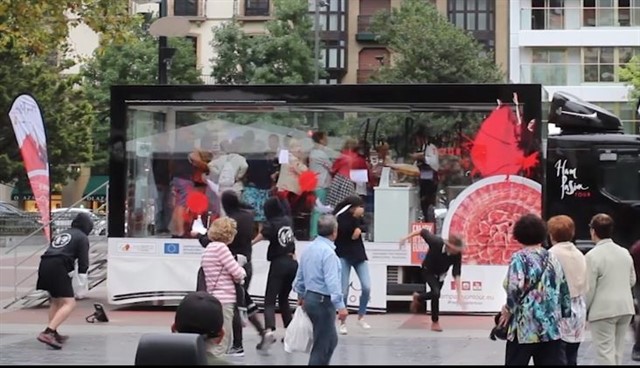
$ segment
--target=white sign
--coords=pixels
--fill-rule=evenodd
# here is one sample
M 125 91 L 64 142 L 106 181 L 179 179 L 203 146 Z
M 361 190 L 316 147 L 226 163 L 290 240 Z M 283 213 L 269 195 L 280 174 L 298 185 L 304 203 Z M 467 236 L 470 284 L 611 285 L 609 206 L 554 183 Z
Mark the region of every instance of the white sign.
M 554 166 L 556 169 L 556 177 L 561 179 L 561 198 L 559 199 L 564 199 L 565 195 L 568 196 L 572 196 L 578 192 L 582 192 L 587 190 L 590 188 L 584 186 L 578 181 L 577 168 L 567 167 L 567 160 L 560 159 L 556 162 Z
M 464 303 L 464 309 L 457 302 L 457 293 L 455 289 L 455 283 L 450 271 L 445 280 L 441 291 L 440 308 L 440 312 L 498 312 L 506 302 L 506 294 L 503 287 L 503 282 L 508 270 L 508 266 L 489 265 L 462 265 L 461 284 L 462 296 Z

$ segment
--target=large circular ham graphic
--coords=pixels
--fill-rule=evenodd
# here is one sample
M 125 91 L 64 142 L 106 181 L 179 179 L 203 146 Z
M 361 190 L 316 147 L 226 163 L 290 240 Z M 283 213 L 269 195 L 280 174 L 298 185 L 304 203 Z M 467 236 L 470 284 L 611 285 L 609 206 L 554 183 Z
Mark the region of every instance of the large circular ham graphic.
M 467 247 L 463 255 L 463 263 L 483 265 L 505 265 L 509 263 L 512 253 L 523 247 L 512 238 L 512 227 L 519 217 L 528 213 L 541 214 L 541 185 L 533 180 L 521 176 L 505 175 L 498 175 L 486 178 L 474 183 L 459 194 L 451 204 L 443 224 L 442 235 L 445 239 L 451 234 L 460 234 L 466 243 Z

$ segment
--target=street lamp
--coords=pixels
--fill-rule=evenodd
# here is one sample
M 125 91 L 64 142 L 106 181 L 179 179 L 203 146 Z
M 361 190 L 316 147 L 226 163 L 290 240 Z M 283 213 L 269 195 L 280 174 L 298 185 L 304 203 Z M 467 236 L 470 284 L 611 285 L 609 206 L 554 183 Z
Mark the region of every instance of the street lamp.
M 159 4 L 159 18 L 152 23 L 149 28 L 149 33 L 154 36 L 158 37 L 158 84 L 168 84 L 168 66 L 176 50 L 168 47 L 167 37 L 183 37 L 189 35 L 190 23 L 186 18 L 173 16 L 168 18 L 167 13 L 168 7 L 167 0 L 132 0 L 137 4 Z

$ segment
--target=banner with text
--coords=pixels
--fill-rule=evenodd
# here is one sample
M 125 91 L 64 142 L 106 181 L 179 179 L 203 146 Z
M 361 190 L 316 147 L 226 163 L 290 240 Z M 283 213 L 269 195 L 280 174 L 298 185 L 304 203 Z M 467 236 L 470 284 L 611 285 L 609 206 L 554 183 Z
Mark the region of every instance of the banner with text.
M 47 150 L 47 141 L 41 112 L 37 103 L 33 97 L 29 95 L 24 94 L 17 97 L 14 101 L 9 112 L 9 115 L 21 153 L 34 197 L 44 225 L 50 223 L 50 185 L 49 166 Z M 50 240 L 50 226 L 44 226 L 45 234 L 48 240 Z
M 427 253 L 428 249 L 428 245 L 421 236 L 416 236 L 411 239 L 411 265 L 421 265 Z M 417 222 L 412 224 L 411 232 L 426 229 L 430 232 L 434 233 L 435 226 L 433 223 Z

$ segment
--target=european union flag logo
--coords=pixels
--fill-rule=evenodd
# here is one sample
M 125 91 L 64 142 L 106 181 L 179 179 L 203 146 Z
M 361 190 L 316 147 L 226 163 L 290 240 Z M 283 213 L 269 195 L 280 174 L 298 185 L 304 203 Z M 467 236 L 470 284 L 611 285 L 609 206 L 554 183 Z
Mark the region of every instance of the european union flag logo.
M 164 254 L 179 254 L 180 247 L 179 243 L 165 243 L 164 246 Z

